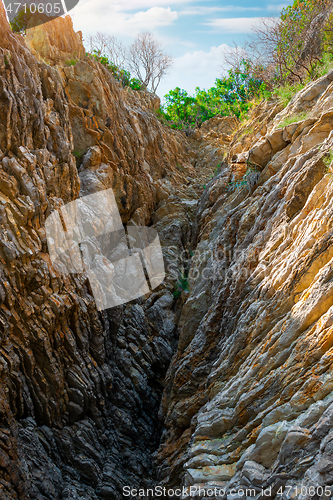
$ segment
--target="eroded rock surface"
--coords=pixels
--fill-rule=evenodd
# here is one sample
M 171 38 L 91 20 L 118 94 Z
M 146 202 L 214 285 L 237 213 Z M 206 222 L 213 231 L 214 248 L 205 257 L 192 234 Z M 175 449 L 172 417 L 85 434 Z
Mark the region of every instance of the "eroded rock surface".
M 180 338 L 177 352 L 168 371 L 162 409 L 167 430 L 159 453 L 160 475 L 168 485 L 218 486 L 224 490 L 254 488 L 259 499 L 262 488 L 271 488 L 271 497 L 282 498 L 277 494 L 291 485 L 294 498 L 311 498 L 310 486 L 328 488 L 333 484 L 331 444 L 333 410 L 332 375 L 333 318 L 332 181 L 333 116 L 331 104 L 332 78 L 330 74 L 307 86 L 296 95 L 283 112 L 275 102 L 259 105 L 248 125 L 233 135 L 227 159 L 217 176 L 209 183 L 198 205 L 194 239 L 196 248 L 189 271 L 189 294 L 179 319 Z M 294 122 L 284 127 L 282 119 L 288 116 L 294 117 Z M 256 178 L 250 182 L 254 170 Z
M 50 22 L 37 25 L 39 19 L 37 14 L 30 22 L 35 24 L 35 27 L 28 29 L 25 39 L 25 42 L 36 58 L 44 61 L 51 65 L 55 65 L 68 62 L 72 63 L 85 57 L 85 49 L 82 42 L 82 32 L 74 32 L 72 20 L 70 16 L 63 18 L 57 18 Z
M 328 486 L 333 485 L 332 450 L 333 394 L 331 353 L 333 346 L 332 240 L 333 142 L 332 74 L 327 75 L 300 91 L 284 110 L 275 102 L 261 103 L 243 127 L 234 118 L 216 117 L 189 136 L 166 128 L 157 120 L 158 97 L 122 88 L 101 64 L 85 56 L 80 35 L 73 32 L 69 19 L 31 29 L 26 39 L 12 34 L 0 6 L 0 374 L 0 497 L 6 499 L 121 499 L 123 486 L 179 485 L 230 488 L 254 488 L 258 497 L 262 488 L 271 488 L 273 498 L 283 486 Z M 66 202 L 112 187 L 124 224 L 154 225 L 161 239 L 168 276 L 162 287 L 135 302 L 99 313 L 96 309 L 90 286 L 84 275 L 61 275 L 53 270 L 47 250 L 44 227 L 47 216 Z M 63 30 L 69 31 L 66 43 L 60 39 Z M 284 118 L 292 116 L 292 122 L 283 127 Z M 74 57 L 76 64 L 65 64 Z
M 156 478 L 151 457 L 158 447 L 162 428 L 158 415 L 164 377 L 177 343 L 173 289 L 190 234 L 198 189 L 191 186 L 197 172 L 190 162 L 191 148 L 186 142 L 186 135 L 163 128 L 153 113 L 157 103 L 156 97 L 124 90 L 100 64 L 84 57 L 74 67 L 61 63 L 81 40 L 72 31 L 68 35 L 68 44 L 60 43 L 61 32 L 72 27 L 67 19 L 57 19 L 55 28 L 49 24 L 35 28 L 27 42 L 34 45 L 35 58 L 21 36 L 12 34 L 0 5 L 0 332 L 1 395 L 0 452 L 0 496 L 4 499 L 120 499 L 123 486 L 151 485 Z M 77 198 L 109 187 L 113 188 L 124 223 L 155 224 L 159 231 L 170 273 L 164 285 L 148 296 L 124 306 L 98 313 L 85 275 L 59 275 L 52 267 L 47 251 L 44 224 L 52 211 Z

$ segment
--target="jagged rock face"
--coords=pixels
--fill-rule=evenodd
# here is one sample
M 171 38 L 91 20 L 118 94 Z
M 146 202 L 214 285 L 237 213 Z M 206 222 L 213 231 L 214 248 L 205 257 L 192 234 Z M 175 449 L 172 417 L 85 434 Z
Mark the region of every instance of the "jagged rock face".
M 61 45 L 59 34 L 70 21 L 57 19 L 57 31 L 47 25 L 31 33 L 36 59 L 21 37 L 12 34 L 0 6 L 0 306 L 1 338 L 0 433 L 1 499 L 122 499 L 122 486 L 152 486 L 157 480 L 169 485 L 217 485 L 222 488 L 272 487 L 273 497 L 281 486 L 324 486 L 332 484 L 332 428 L 333 411 L 331 362 L 332 338 L 332 169 L 327 161 L 333 148 L 332 78 L 330 74 L 304 88 L 283 111 L 278 103 L 261 103 L 246 126 L 241 128 L 235 119 L 216 117 L 190 137 L 163 127 L 153 113 L 159 102 L 156 97 L 123 89 L 99 63 L 83 56 L 73 67 L 62 63 L 81 38 L 70 31 L 68 45 Z M 153 294 L 129 304 L 98 314 L 86 276 L 58 275 L 51 266 L 44 229 L 45 219 L 54 209 L 77 198 L 112 186 L 124 223 L 153 224 L 161 238 L 168 274 L 165 284 Z M 189 273 L 189 287 L 177 300 L 173 291 L 178 272 Z M 158 472 L 153 464 L 165 420 L 165 427 L 158 455 Z M 282 128 L 281 120 L 294 115 L 295 121 Z M 218 175 L 207 182 L 215 169 Z
M 172 132 L 157 121 L 153 111 L 160 107 L 159 97 L 143 92 L 137 92 L 122 88 L 107 69 L 88 56 L 69 66 L 58 65 L 68 57 L 68 50 L 76 48 L 73 40 L 76 35 L 73 31 L 70 18 L 66 18 L 28 30 L 27 42 L 28 46 L 33 46 L 43 60 L 56 66 L 62 76 L 63 86 L 67 96 L 73 139 L 73 150 L 80 173 L 82 195 L 112 187 L 114 191 L 123 220 L 127 222 L 131 219 L 136 223 L 145 224 L 150 222 L 152 212 L 159 202 L 173 194 L 188 198 L 196 198 L 198 190 L 192 186 L 184 188 L 188 182 L 184 180 L 184 173 L 193 179 L 196 173 L 190 163 L 183 134 L 179 132 Z M 40 38 L 52 40 L 42 46 L 32 43 Z M 55 52 L 60 55 L 57 59 L 51 56 Z M 61 39 L 68 39 L 67 46 Z
M 257 116 L 258 126 L 264 122 L 266 136 L 255 130 L 243 141 L 242 130 L 234 137 L 229 154 L 229 162 L 208 185 L 198 206 L 195 237 L 196 247 L 189 274 L 189 293 L 179 320 L 180 336 L 178 350 L 169 369 L 162 407 L 167 429 L 159 454 L 161 479 L 168 485 L 216 485 L 224 490 L 254 488 L 259 495 L 262 487 L 270 488 L 274 498 L 281 487 L 291 486 L 297 498 L 301 495 L 301 486 L 307 486 L 305 498 L 311 498 L 309 487 L 332 486 L 332 444 L 333 394 L 332 389 L 333 303 L 332 200 L 333 190 L 331 161 L 333 116 L 331 106 L 332 74 L 311 84 L 295 96 L 284 112 L 276 114 L 276 105 L 271 113 L 261 105 L 262 119 Z M 232 180 L 234 161 L 247 162 L 255 154 L 260 171 L 254 186 L 239 186 Z M 310 115 L 279 130 L 282 118 L 303 110 L 303 101 Z
M 82 42 L 82 32 L 74 32 L 72 20 L 69 15 L 64 18 L 58 18 L 50 22 L 36 26 L 27 30 L 25 41 L 26 44 L 35 56 L 52 65 L 56 65 L 68 61 L 73 61 L 82 59 L 85 55 L 85 49 Z M 38 18 L 34 17 L 33 22 L 38 24 Z
M 1 498 L 11 500 L 18 498 L 35 500 L 121 498 L 122 486 L 150 485 L 153 481 L 152 454 L 157 449 L 162 428 L 158 415 L 164 375 L 176 346 L 177 332 L 174 318 L 173 275 L 153 294 L 128 305 L 101 313 L 97 312 L 88 281 L 83 275 L 59 275 L 53 270 L 47 250 L 44 226 L 46 218 L 56 208 L 81 196 L 113 186 L 124 222 L 148 222 L 153 218 L 165 247 L 166 261 L 173 265 L 176 275 L 181 261 L 180 256 L 190 237 L 190 222 L 193 217 L 197 189 L 189 186 L 187 199 L 183 200 L 179 196 L 195 176 L 195 170 L 188 162 L 185 135 L 164 130 L 152 112 L 157 98 L 124 91 L 101 66 L 86 58 L 72 68 L 46 64 L 32 55 L 21 36 L 12 34 L 0 4 L 0 330 L 1 334 L 0 355 L 1 370 L 0 483 Z M 72 152 L 84 147 L 84 154 L 78 163 Z M 58 18 L 57 23 L 66 30 L 67 22 Z M 53 32 L 52 53 L 58 37 Z M 68 50 L 60 46 L 57 53 Z
M 162 199 L 175 192 L 174 186 L 178 184 L 179 189 L 177 194 L 181 195 L 184 183 L 182 173 L 178 170 L 177 165 L 181 166 L 194 176 L 193 168 L 186 160 L 183 135 L 179 133 L 171 133 L 156 120 L 151 110 L 160 103 L 144 94 L 140 100 L 134 95 L 134 91 L 123 89 L 106 69 L 95 61 L 87 57 L 75 65 L 65 69 L 65 89 L 69 100 L 70 112 L 70 119 L 72 126 L 75 152 L 77 156 L 81 180 L 82 193 L 91 192 L 109 187 L 113 188 L 124 221 L 132 220 L 140 224 L 150 223 L 152 211 Z M 98 148 L 100 153 L 92 159 L 89 152 L 92 147 Z M 192 189 L 192 197 L 196 197 L 195 189 Z

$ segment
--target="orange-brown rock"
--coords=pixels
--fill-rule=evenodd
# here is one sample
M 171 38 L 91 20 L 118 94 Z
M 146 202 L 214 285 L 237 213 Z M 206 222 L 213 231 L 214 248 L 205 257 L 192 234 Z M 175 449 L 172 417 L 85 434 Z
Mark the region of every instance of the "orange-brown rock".
M 151 487 L 162 481 L 165 485 L 234 488 L 272 488 L 272 497 L 279 498 L 278 488 L 307 486 L 308 497 L 294 491 L 293 498 L 311 499 L 310 489 L 332 485 L 333 411 L 332 353 L 333 345 L 332 157 L 333 145 L 332 74 L 328 74 L 298 92 L 285 109 L 275 102 L 262 102 L 245 125 L 230 117 L 216 117 L 189 135 L 165 127 L 155 116 L 160 102 L 156 96 L 123 88 L 102 65 L 83 53 L 80 35 L 74 33 L 68 17 L 32 30 L 26 39 L 11 32 L 0 4 L 0 413 L 0 497 L 6 499 L 122 499 L 124 486 Z M 152 224 L 160 234 L 168 276 L 161 288 L 130 304 L 98 313 L 85 275 L 62 275 L 53 270 L 47 250 L 44 227 L 47 216 L 65 203 L 112 186 L 124 223 Z
M 272 488 L 272 496 L 276 499 L 280 488 L 290 487 L 295 498 L 300 498 L 302 485 L 310 498 L 310 488 L 329 488 L 333 481 L 331 462 L 333 409 L 332 360 L 332 205 L 333 185 L 332 181 L 333 121 L 329 97 L 332 84 L 329 75 L 310 84 L 295 96 L 285 110 L 276 115 L 277 105 L 264 103 L 257 108 L 249 122 L 253 128 L 238 129 L 234 135 L 227 159 L 219 173 L 208 185 L 199 203 L 196 218 L 196 248 L 189 271 L 189 288 L 179 320 L 180 336 L 177 352 L 168 371 L 162 407 L 167 429 L 160 451 L 161 476 L 166 484 L 204 485 L 208 489 L 224 479 L 223 489 Z M 242 166 L 248 170 L 243 182 L 229 188 L 233 173 Z M 251 182 L 249 175 L 254 162 L 261 170 Z M 284 127 L 282 119 L 290 116 L 289 124 Z
M 155 478 L 151 454 L 157 449 L 162 429 L 158 414 L 164 376 L 176 344 L 177 330 L 175 325 L 173 289 L 189 237 L 190 225 L 201 186 L 190 185 L 198 172 L 188 159 L 193 154 L 184 134 L 164 128 L 153 113 L 158 103 L 156 96 L 124 90 L 98 62 L 85 57 L 72 67 L 61 63 L 66 58 L 80 58 L 81 38 L 73 32 L 68 17 L 37 27 L 28 36 L 28 45 L 33 46 L 35 57 L 22 36 L 12 34 L 0 4 L 0 354 L 1 374 L 0 397 L 1 416 L 0 437 L 0 496 L 4 499 L 74 499 L 121 498 L 124 485 L 150 486 Z M 151 223 L 153 218 L 163 244 L 167 265 L 173 267 L 165 284 L 152 294 L 131 304 L 101 313 L 97 312 L 89 283 L 84 275 L 61 275 L 53 269 L 47 251 L 44 224 L 52 211 L 82 195 L 113 187 L 124 222 Z
M 37 25 L 39 19 L 34 16 L 33 21 L 36 26 L 27 29 L 27 33 L 25 39 L 27 45 L 35 56 L 43 60 L 47 63 L 53 65 L 79 60 L 85 57 L 85 49 L 83 45 L 81 32 L 74 32 L 72 20 L 70 16 L 63 18 L 58 18 L 46 23 Z

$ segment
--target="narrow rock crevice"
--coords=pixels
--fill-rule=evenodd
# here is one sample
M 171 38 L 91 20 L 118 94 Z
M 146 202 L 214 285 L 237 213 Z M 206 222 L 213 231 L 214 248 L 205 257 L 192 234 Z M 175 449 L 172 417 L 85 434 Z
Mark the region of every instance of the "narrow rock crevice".
M 254 488 L 259 497 L 261 488 L 271 488 L 271 498 L 277 497 L 280 487 L 329 487 L 333 482 L 331 462 L 333 406 L 332 391 L 332 223 L 333 77 L 331 72 L 298 92 L 284 110 L 274 101 L 259 103 L 245 125 L 233 117 L 216 116 L 188 135 L 165 127 L 155 116 L 160 100 L 151 94 L 124 89 L 100 63 L 86 56 L 80 35 L 75 33 L 69 18 L 33 28 L 26 38 L 12 34 L 0 3 L 0 482 L 1 499 L 64 500 L 122 499 L 124 486 L 148 488 L 158 484 L 170 487 Z M 51 264 L 45 233 L 45 220 L 54 211 L 77 198 L 112 188 L 124 225 L 153 226 L 160 236 L 167 277 L 161 286 L 141 299 L 98 313 L 88 279 L 84 275 L 59 274 Z M 307 110 L 308 118 L 283 127 L 283 119 Z M 64 63 L 72 52 L 78 53 L 78 62 L 69 68 Z

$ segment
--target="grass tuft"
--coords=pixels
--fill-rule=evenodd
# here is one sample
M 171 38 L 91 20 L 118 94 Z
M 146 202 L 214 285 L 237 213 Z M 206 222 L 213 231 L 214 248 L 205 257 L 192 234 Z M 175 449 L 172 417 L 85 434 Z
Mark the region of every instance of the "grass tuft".
M 276 88 L 274 93 L 282 107 L 285 108 L 297 92 L 298 92 L 304 88 L 306 84 L 290 84 L 288 83 L 283 86 L 279 87 Z
M 75 64 L 79 61 L 78 60 L 73 58 L 69 60 L 64 61 L 66 62 L 64 63 L 68 66 L 72 66 L 77 65 Z
M 305 112 L 300 114 L 294 115 L 287 117 L 280 122 L 278 126 L 279 129 L 287 126 L 294 123 L 305 120 L 309 117 L 309 113 Z

